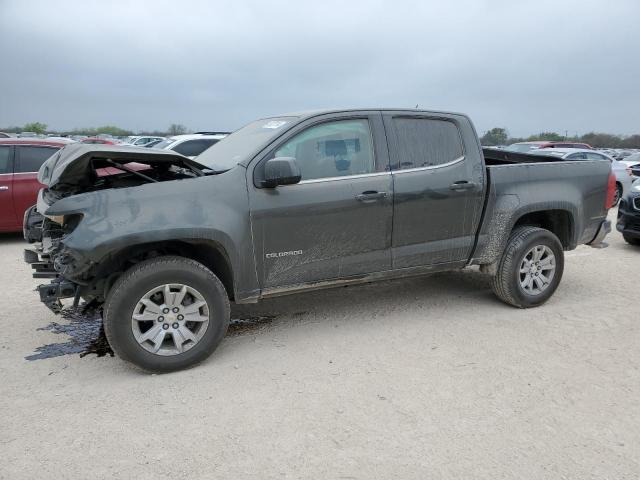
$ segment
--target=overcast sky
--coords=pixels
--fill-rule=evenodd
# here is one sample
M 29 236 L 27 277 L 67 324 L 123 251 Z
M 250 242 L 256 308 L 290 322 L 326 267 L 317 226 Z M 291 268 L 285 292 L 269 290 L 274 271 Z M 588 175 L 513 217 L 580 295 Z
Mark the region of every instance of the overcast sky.
M 480 132 L 495 126 L 506 126 L 513 136 L 551 130 L 581 134 L 592 130 L 623 134 L 640 133 L 640 0 L 590 0 L 346 1 L 181 1 L 0 0 L 0 39 L 2 67 L 0 78 L 0 127 L 40 120 L 55 130 L 111 124 L 134 130 L 166 129 L 171 123 L 181 123 L 194 130 L 234 129 L 255 118 L 292 111 L 330 107 L 415 107 L 458 111 L 470 114 Z

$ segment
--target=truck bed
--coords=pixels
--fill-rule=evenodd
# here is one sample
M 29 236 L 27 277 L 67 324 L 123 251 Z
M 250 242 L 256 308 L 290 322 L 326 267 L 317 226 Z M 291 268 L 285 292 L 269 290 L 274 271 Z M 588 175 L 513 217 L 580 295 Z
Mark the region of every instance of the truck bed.
M 551 163 L 564 161 L 561 159 L 553 156 L 545 155 L 541 155 L 503 150 L 499 150 L 490 148 L 483 148 L 482 150 L 486 166 L 497 165 L 502 165 L 528 163 Z
M 470 264 L 484 264 L 494 262 L 502 252 L 509 233 L 514 225 L 514 221 L 536 211 L 557 212 L 557 222 L 567 226 L 567 231 L 560 237 L 566 250 L 571 250 L 579 244 L 588 243 L 595 237 L 601 224 L 607 217 L 606 200 L 607 186 L 603 179 L 607 179 L 611 166 L 606 160 L 566 161 L 553 157 L 483 149 L 486 155 L 488 150 L 491 161 L 487 161 L 486 167 L 488 186 L 484 210 L 475 251 Z

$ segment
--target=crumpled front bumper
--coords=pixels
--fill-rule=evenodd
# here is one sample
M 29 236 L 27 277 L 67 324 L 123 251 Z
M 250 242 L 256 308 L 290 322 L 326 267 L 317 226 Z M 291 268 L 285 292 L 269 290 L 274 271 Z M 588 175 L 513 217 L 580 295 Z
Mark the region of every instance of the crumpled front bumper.
M 39 249 L 38 245 L 24 249 L 24 260 L 34 269 L 33 278 L 52 278 L 51 282 L 47 284 L 41 284 L 37 288 L 41 301 L 50 309 L 55 313 L 59 313 L 62 308 L 62 304 L 60 300 L 64 298 L 74 298 L 74 304 L 79 300 L 80 285 L 60 277 L 54 268 L 53 263 L 49 256 L 42 253 Z
M 43 235 L 43 226 L 44 218 L 33 206 L 25 212 L 23 227 L 23 236 L 31 245 L 24 250 L 24 259 L 33 269 L 32 276 L 37 279 L 51 279 L 50 283 L 42 284 L 37 287 L 41 301 L 55 313 L 59 313 L 62 308 L 61 298 L 76 298 L 76 303 L 79 299 L 79 285 L 60 276 L 50 252 L 52 251 L 51 238 Z

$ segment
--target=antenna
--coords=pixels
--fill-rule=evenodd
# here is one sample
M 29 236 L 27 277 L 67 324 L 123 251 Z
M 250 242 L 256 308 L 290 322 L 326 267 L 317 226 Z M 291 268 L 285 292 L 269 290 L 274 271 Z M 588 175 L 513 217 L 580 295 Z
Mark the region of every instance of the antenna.
M 415 109 L 418 109 L 419 105 L 420 104 L 416 104 Z

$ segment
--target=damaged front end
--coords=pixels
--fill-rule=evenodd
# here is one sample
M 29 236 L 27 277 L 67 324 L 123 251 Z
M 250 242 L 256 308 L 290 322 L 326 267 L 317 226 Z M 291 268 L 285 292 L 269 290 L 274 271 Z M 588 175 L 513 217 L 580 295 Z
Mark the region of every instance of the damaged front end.
M 91 259 L 92 245 L 100 245 L 101 235 L 107 235 L 113 226 L 113 222 L 123 222 L 118 217 L 118 212 L 111 212 L 113 219 L 107 218 L 110 213 L 107 207 L 110 191 L 139 187 L 145 185 L 201 177 L 209 173 L 205 167 L 174 152 L 127 147 L 120 147 L 74 144 L 64 148 L 45 162 L 38 175 L 39 181 L 47 186 L 39 192 L 37 204 L 25 212 L 23 231 L 25 240 L 31 244 L 24 252 L 24 259 L 33 269 L 33 278 L 50 279 L 50 283 L 39 285 L 37 289 L 42 302 L 56 314 L 62 310 L 62 299 L 73 298 L 75 307 L 82 297 L 87 303 L 99 305 L 103 302 L 109 280 L 115 272 L 96 264 L 95 258 Z M 82 222 L 88 223 L 80 235 L 72 236 Z M 137 206 L 127 200 L 131 212 L 135 212 Z
M 68 298 L 74 298 L 74 307 L 78 304 L 80 297 L 81 285 L 66 278 L 68 270 L 64 265 L 68 263 L 69 253 L 65 253 L 60 241 L 65 235 L 64 225 L 60 225 L 38 213 L 34 205 L 25 213 L 24 232 L 25 240 L 34 244 L 24 250 L 24 259 L 33 269 L 33 277 L 39 279 L 53 279 L 47 284 L 41 284 L 37 288 L 42 302 L 55 313 L 59 313 L 62 309 L 61 299 Z

